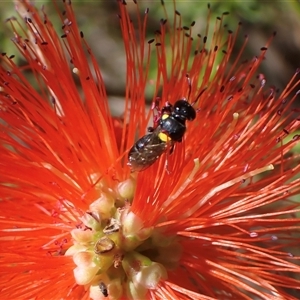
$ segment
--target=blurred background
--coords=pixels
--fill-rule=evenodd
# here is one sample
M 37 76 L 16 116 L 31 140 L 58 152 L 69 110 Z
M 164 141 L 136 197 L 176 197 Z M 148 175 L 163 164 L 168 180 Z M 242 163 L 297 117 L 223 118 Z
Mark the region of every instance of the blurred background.
M 277 35 L 267 53 L 267 57 L 260 70 L 266 76 L 268 85 L 274 85 L 281 89 L 288 81 L 300 64 L 300 1 L 263 1 L 259 0 L 237 1 L 210 1 L 213 14 L 210 20 L 213 26 L 216 17 L 225 12 L 231 12 L 225 19 L 229 29 L 235 30 L 239 21 L 243 23 L 242 29 L 238 43 L 242 44 L 244 35 L 248 34 L 250 38 L 245 53 L 248 59 L 260 53 L 260 49 L 266 42 L 273 32 L 277 30 Z M 78 23 L 93 51 L 99 63 L 105 81 L 108 94 L 114 103 L 124 96 L 125 82 L 125 61 L 124 50 L 119 28 L 119 21 L 117 17 L 118 7 L 116 0 L 82 1 L 78 0 L 72 2 L 77 15 Z M 181 13 L 185 25 L 190 25 L 191 21 L 196 21 L 195 32 L 204 33 L 207 17 L 207 2 L 196 0 L 182 0 L 176 2 L 176 9 Z M 3 23 L 0 27 L 0 51 L 17 55 L 15 48 L 9 39 L 12 35 L 5 21 L 9 17 L 17 15 L 14 9 L 13 1 L 0 1 L 0 19 Z M 148 35 L 150 40 L 154 35 L 154 31 L 159 28 L 159 20 L 164 17 L 161 0 L 139 0 L 140 12 L 143 16 L 146 6 L 150 8 L 148 27 Z M 38 8 L 44 5 L 47 12 L 60 31 L 60 24 L 50 0 L 44 1 L 35 1 Z M 171 17 L 174 10 L 172 0 L 164 0 L 165 5 Z M 131 0 L 127 0 L 128 9 L 132 12 L 132 19 L 136 18 L 136 9 Z M 147 95 L 147 100 L 151 101 L 153 95 Z

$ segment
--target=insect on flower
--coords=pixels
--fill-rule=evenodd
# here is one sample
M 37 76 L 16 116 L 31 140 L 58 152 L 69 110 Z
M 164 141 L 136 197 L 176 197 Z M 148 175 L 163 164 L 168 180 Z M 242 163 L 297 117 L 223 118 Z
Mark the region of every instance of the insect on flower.
M 196 109 L 193 107 L 204 91 L 199 94 L 194 102 L 190 104 L 188 101 L 191 93 L 191 82 L 190 77 L 186 75 L 189 87 L 188 99 L 184 98 L 177 100 L 173 105 L 167 101 L 161 111 L 156 101 L 152 108 L 157 110 L 158 114 L 154 119 L 154 126 L 147 129 L 149 133 L 140 138 L 133 146 L 130 150 L 128 156 L 128 164 L 131 168 L 132 172 L 137 171 L 142 171 L 146 169 L 156 162 L 159 157 L 168 149 L 170 149 L 170 155 L 173 151 L 173 149 L 176 142 L 181 142 L 186 131 L 186 120 L 191 121 L 195 120 L 196 116 Z
M 104 297 L 108 297 L 108 293 L 106 285 L 102 282 L 100 282 L 99 287 Z

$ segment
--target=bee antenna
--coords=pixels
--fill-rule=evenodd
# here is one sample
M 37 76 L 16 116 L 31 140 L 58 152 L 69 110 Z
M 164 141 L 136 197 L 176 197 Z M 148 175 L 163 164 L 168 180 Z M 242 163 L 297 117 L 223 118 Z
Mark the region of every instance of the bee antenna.
M 188 99 L 187 97 L 188 101 L 190 98 L 192 87 L 191 82 L 191 78 L 190 80 L 189 74 L 186 74 L 186 76 L 188 83 Z
M 198 101 L 202 94 L 206 91 L 207 87 L 202 90 L 200 92 L 197 96 L 194 102 L 191 103 L 191 107 L 192 106 Z

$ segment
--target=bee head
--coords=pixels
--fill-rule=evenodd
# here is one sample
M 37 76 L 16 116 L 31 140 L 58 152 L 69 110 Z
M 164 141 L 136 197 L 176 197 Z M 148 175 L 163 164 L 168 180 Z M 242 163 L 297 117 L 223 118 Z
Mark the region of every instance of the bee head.
M 176 101 L 174 105 L 174 117 L 179 118 L 185 121 L 186 120 L 192 121 L 193 120 L 196 118 L 196 112 L 192 105 L 184 99 L 179 99 L 181 100 Z

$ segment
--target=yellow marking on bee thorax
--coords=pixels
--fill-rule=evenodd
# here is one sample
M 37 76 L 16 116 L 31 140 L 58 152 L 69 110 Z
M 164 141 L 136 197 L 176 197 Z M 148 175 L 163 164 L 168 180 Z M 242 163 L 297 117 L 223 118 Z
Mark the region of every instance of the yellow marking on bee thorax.
M 162 132 L 161 131 L 158 135 L 159 139 L 163 142 L 167 142 L 172 140 L 171 139 L 166 133 Z
M 158 135 L 159 139 L 163 142 L 167 142 L 171 141 L 171 138 L 165 133 L 164 132 L 160 132 Z M 162 120 L 165 120 L 170 117 L 170 115 L 165 113 L 165 115 L 164 113 L 161 117 Z

